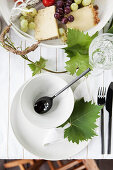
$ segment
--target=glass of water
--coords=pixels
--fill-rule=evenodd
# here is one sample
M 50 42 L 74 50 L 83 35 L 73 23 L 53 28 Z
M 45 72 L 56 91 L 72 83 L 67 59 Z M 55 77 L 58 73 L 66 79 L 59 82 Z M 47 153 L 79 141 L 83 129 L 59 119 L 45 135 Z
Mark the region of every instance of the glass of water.
M 92 42 L 89 48 L 89 61 L 90 65 L 91 65 L 96 68 L 103 69 L 113 69 L 113 34 L 105 33 L 106 34 L 102 34 L 95 38 Z

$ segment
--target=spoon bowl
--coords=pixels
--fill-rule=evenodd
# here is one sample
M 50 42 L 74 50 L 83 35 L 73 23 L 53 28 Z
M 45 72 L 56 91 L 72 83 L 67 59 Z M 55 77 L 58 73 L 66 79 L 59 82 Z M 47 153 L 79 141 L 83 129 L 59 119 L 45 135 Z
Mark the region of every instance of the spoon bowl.
M 42 97 L 37 100 L 34 106 L 34 110 L 39 114 L 42 114 L 48 112 L 51 108 L 53 104 L 53 98 L 51 97 L 44 96 L 46 97 Z

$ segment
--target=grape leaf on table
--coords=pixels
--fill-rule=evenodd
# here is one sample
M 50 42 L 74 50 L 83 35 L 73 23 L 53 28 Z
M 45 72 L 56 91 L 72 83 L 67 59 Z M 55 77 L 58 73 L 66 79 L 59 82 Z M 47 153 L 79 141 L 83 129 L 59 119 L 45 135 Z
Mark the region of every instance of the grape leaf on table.
M 89 67 L 91 68 L 91 66 L 89 64 L 89 47 L 92 41 L 97 35 L 97 33 L 92 36 L 89 36 L 87 32 L 87 34 L 85 34 L 82 32 L 78 30 L 74 29 L 68 29 L 67 40 L 67 45 L 68 45 L 65 49 L 65 53 L 67 53 L 67 57 L 71 58 L 70 59 L 67 63 L 66 61 L 66 70 L 70 72 L 73 75 L 75 73 L 78 75 L 80 75 L 83 71 Z M 77 74 L 76 72 L 77 70 Z
M 88 68 L 90 67 L 91 68 L 90 64 L 89 63 L 89 56 L 87 55 L 83 55 L 77 52 L 76 54 L 77 55 L 73 57 L 68 61 L 66 63 L 66 67 L 65 67 L 68 72 L 71 72 L 69 73 L 73 75 L 75 72 L 76 71 L 75 68 L 77 69 L 79 66 L 79 68 L 76 74 L 79 75 Z
M 41 69 L 43 69 L 46 65 L 47 60 L 43 59 L 45 58 L 40 57 L 40 60 L 35 62 L 34 64 L 32 63 L 33 64 L 28 64 L 30 68 L 32 71 L 32 76 L 33 76 L 40 73 Z
M 95 128 L 97 127 L 96 123 L 96 119 L 99 118 L 99 111 L 101 110 L 102 106 L 98 106 L 94 104 L 91 104 L 91 102 L 84 102 L 84 101 L 83 97 L 82 99 L 75 102 L 74 110 L 73 110 L 72 114 L 68 120 L 62 125 L 59 127 L 63 127 L 68 123 L 70 123 L 70 126 L 64 130 L 64 138 L 68 138 L 69 141 L 76 142 L 78 145 L 80 141 L 87 141 L 88 139 L 92 139 L 95 135 L 96 137 Z
M 113 25 L 108 31 L 107 33 L 112 33 L 113 35 Z

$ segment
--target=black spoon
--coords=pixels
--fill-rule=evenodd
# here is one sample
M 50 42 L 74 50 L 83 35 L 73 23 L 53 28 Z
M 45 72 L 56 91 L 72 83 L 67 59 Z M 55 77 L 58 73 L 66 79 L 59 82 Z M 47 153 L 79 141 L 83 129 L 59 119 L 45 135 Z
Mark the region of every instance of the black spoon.
M 34 106 L 34 110 L 39 114 L 42 114 L 48 112 L 51 108 L 53 104 L 53 99 L 63 92 L 65 90 L 68 88 L 77 81 L 90 71 L 90 68 L 87 69 L 87 70 L 83 72 L 80 76 L 77 77 L 62 89 L 58 92 L 52 97 L 45 96 L 38 99 L 35 104 Z

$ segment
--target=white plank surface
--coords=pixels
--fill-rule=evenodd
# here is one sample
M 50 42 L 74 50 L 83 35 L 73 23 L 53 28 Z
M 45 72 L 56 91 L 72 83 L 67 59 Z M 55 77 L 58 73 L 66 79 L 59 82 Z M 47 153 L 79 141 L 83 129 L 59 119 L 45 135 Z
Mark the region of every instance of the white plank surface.
M 8 115 L 9 109 L 8 104 L 9 106 L 9 100 L 8 102 L 9 98 L 9 52 L 6 52 L 1 46 L 0 48 L 0 56 L 1 60 L 0 65 L 0 159 L 6 158 L 7 157 L 8 149 L 7 151 L 8 147 L 7 143 L 8 139 Z
M 0 159 L 6 158 L 8 153 L 8 144 L 7 146 L 8 138 L 8 128 L 9 120 L 8 122 L 9 117 L 8 119 L 9 107 L 9 52 L 5 52 L 7 51 L 0 46 L 0 60 L 1 58 L 0 67 L 0 102 L 1 100 L 0 105 L 0 118 L 1 116 L 0 121 Z M 5 25 L 4 23 L 3 26 Z
M 0 117 L 1 115 L 0 122 L 0 157 L 1 159 L 5 158 L 5 159 L 9 158 L 28 159 L 35 159 L 39 158 L 30 153 L 23 148 L 19 143 L 15 137 L 11 128 L 9 114 L 10 108 L 12 101 L 13 98 L 20 86 L 30 78 L 32 77 L 31 69 L 27 66 L 28 62 L 24 61 L 20 56 L 17 56 L 4 50 L 1 46 L 0 48 L 0 82 Z M 65 69 L 65 61 L 67 61 L 66 55 L 62 49 L 48 48 L 42 47 L 38 47 L 35 51 L 30 53 L 29 56 L 34 61 L 39 60 L 40 56 L 50 61 L 47 64 L 47 68 L 56 71 L 64 71 Z M 100 131 L 100 127 L 99 126 L 96 130 L 99 136 L 95 137 L 85 149 L 80 153 L 76 155 L 73 155 L 72 158 L 81 159 L 89 158 L 93 159 L 113 158 L 113 146 L 112 149 L 112 154 L 108 156 L 109 155 L 101 155 Z M 95 102 L 97 95 L 98 87 L 103 85 L 107 87 L 112 80 L 113 82 L 113 71 L 105 71 L 100 74 L 94 75 L 94 73 L 89 81 L 87 82 L 90 87 L 89 90 L 89 95 L 93 97 L 92 98 Z M 12 39 L 19 47 L 22 42 L 22 48 L 25 48 L 30 45 L 30 43 L 23 41 L 12 31 L 11 31 L 10 35 Z M 107 139 L 107 126 L 108 114 L 106 110 L 105 115 L 105 121 L 106 119 L 105 128 L 105 139 Z M 98 118 L 97 124 L 100 126 L 100 120 Z M 106 142 L 106 148 L 107 146 L 107 140 Z
M 24 61 L 24 82 L 25 82 L 30 78 L 32 77 L 32 73 L 29 67 L 28 66 L 28 62 L 26 61 Z M 40 47 L 38 48 L 33 52 L 32 52 L 28 55 L 29 59 L 33 59 L 31 60 L 36 61 L 40 59 Z M 36 156 L 24 149 L 24 151 L 23 158 L 26 159 L 38 159 L 40 158 Z M 22 48 L 25 48 L 31 45 L 30 43 L 26 42 L 24 42 L 24 47 Z
M 24 82 L 24 61 L 18 56 L 11 53 L 10 52 L 9 59 L 9 109 L 10 111 L 10 107 L 14 96 L 17 91 L 18 91 L 19 87 L 21 87 Z M 13 158 L 11 159 L 15 158 L 15 154 L 17 158 L 22 157 L 23 157 L 23 147 L 20 145 L 15 137 L 10 124 L 10 117 L 9 119 L 8 136 L 8 158 Z M 20 39 L 17 40 L 17 35 L 16 37 L 15 33 L 11 32 L 11 36 L 10 34 L 11 39 L 13 39 L 13 40 L 17 46 L 21 46 L 19 45 L 22 43 Z M 9 112 L 8 114 L 10 114 Z

